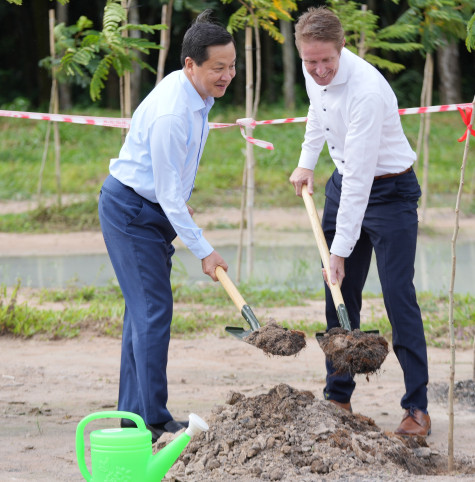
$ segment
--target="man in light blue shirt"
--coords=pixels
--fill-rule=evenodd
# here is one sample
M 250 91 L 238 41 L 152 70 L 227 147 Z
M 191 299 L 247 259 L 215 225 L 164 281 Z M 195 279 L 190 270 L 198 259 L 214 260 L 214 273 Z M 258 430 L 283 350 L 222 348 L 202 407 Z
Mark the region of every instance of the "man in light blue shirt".
M 209 132 L 208 115 L 216 97 L 222 97 L 235 74 L 236 53 L 234 40 L 225 28 L 208 20 L 209 11 L 201 14 L 185 34 L 181 55 L 182 70 L 173 72 L 164 78 L 140 104 L 133 116 L 130 129 L 118 157 L 110 161 L 110 173 L 102 188 L 99 203 L 99 215 L 104 238 L 125 302 L 118 409 L 139 414 L 145 421 L 155 441 L 163 432 L 177 432 L 186 425 L 174 420 L 167 408 L 167 382 L 166 371 L 173 306 L 173 300 L 170 282 L 171 260 L 174 250 L 172 242 L 177 235 L 201 262 L 203 272 L 216 281 L 215 269 L 218 265 L 227 270 L 227 264 L 204 237 L 202 231 L 192 220 L 193 210 L 188 204 L 193 188 L 198 167 Z M 127 420 L 122 420 L 122 426 L 128 426 Z

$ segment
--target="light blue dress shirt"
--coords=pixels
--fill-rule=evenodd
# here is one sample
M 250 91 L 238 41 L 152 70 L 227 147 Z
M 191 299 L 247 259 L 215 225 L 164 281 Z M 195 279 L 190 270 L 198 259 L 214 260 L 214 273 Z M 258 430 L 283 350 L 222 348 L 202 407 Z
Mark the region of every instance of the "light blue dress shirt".
M 152 202 L 160 204 L 179 237 L 195 256 L 202 259 L 211 254 L 213 248 L 204 237 L 201 230 L 193 221 L 186 205 L 192 192 L 199 163 L 209 131 L 208 114 L 214 102 L 214 98 L 202 99 L 182 70 L 170 74 L 161 81 L 140 104 L 132 117 L 130 129 L 118 157 L 110 160 L 110 174 L 124 184 L 134 189 L 136 193 Z

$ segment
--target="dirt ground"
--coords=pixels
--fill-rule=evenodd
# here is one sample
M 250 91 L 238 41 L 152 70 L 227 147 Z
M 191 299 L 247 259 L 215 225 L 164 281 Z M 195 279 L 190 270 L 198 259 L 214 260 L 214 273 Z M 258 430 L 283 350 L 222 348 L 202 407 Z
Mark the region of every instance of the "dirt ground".
M 456 358 L 456 380 L 471 393 L 457 399 L 455 410 L 455 435 L 456 473 L 448 475 L 446 471 L 447 438 L 449 422 L 445 390 L 449 379 L 450 353 L 447 349 L 429 347 L 431 434 L 425 443 L 405 444 L 391 434 L 399 424 L 402 414 L 399 402 L 403 392 L 402 374 L 394 353 L 390 352 L 379 373 L 368 378 L 357 376 L 357 387 L 352 400 L 354 415 L 346 414 L 321 400 L 325 375 L 323 354 L 315 339 L 307 339 L 307 347 L 294 357 L 269 357 L 259 350 L 224 333 L 172 340 L 169 355 L 169 408 L 176 419 L 183 420 L 193 411 L 209 423 L 211 431 L 196 438 L 169 473 L 168 480 L 182 481 L 325 480 L 455 480 L 475 480 L 475 397 L 472 386 L 465 382 L 472 378 L 473 356 L 472 350 L 458 351 Z M 83 481 L 77 465 L 75 451 L 75 433 L 78 422 L 89 413 L 115 409 L 118 385 L 120 340 L 83 333 L 77 339 L 52 341 L 37 339 L 23 340 L 0 336 L 0 481 Z M 33 254 L 53 252 L 101 252 L 105 249 L 99 233 L 81 233 L 73 235 L 0 235 L 0 252 L 4 255 Z M 285 231 L 291 225 L 296 227 L 293 238 L 311 236 L 304 210 L 277 210 L 271 215 L 267 212 L 257 213 L 258 242 L 286 242 Z M 252 307 L 259 319 L 274 318 L 304 311 L 322 319 L 324 306 L 321 302 L 312 302 L 309 306 L 266 310 Z M 235 230 L 209 232 L 208 238 L 216 247 L 236 239 Z M 218 211 L 202 215 L 200 221 L 203 226 L 225 217 L 230 223 L 239 213 Z M 439 212 L 434 216 L 440 233 L 452 233 L 452 214 Z M 474 220 L 468 217 L 461 222 L 461 236 L 475 236 Z M 91 429 L 117 426 L 117 420 L 93 422 Z

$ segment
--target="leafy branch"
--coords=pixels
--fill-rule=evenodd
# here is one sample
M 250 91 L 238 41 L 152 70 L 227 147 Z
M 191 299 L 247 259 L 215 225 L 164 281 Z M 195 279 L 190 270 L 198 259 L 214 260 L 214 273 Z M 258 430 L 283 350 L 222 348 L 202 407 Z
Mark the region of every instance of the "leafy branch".
M 155 73 L 153 68 L 141 58 L 140 54 L 149 54 L 151 49 L 161 49 L 161 46 L 144 38 L 135 38 L 122 35 L 125 30 L 137 30 L 147 34 L 152 34 L 167 27 L 163 25 L 129 24 L 122 25 L 127 19 L 126 11 L 121 5 L 119 0 L 108 0 L 104 10 L 103 27 L 101 32 L 89 29 L 92 24 L 86 17 L 81 17 L 76 25 L 72 28 L 61 25 L 57 28 L 57 42 L 66 47 L 65 52 L 60 62 L 59 73 L 63 72 L 80 83 L 89 83 L 90 95 L 93 101 L 99 100 L 112 66 L 120 78 L 127 71 L 132 71 L 133 62 L 137 62 L 141 67 Z

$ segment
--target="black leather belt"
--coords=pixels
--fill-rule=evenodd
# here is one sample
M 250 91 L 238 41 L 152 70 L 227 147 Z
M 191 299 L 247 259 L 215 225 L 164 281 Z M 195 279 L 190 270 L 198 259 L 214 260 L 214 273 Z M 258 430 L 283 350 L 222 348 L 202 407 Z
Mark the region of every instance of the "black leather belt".
M 374 179 L 375 181 L 383 179 L 395 177 L 408 173 L 412 171 L 412 167 L 410 167 L 405 170 L 399 173 L 391 173 L 378 176 L 375 176 Z

